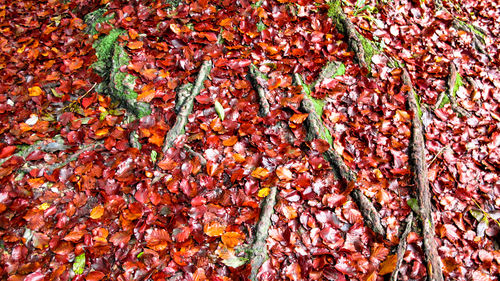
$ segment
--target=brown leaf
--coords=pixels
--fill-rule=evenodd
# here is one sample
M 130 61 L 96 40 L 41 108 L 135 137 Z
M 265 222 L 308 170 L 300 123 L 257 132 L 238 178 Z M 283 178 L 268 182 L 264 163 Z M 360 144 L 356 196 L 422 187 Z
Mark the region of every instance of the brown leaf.
M 76 242 L 80 240 L 83 236 L 85 233 L 85 231 L 73 231 L 69 233 L 63 238 L 63 240 L 71 242 Z

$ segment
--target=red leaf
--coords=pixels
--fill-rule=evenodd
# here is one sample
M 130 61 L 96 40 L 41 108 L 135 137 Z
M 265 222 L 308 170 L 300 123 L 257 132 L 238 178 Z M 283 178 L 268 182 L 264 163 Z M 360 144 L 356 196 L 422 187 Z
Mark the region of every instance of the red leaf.
M 93 271 L 89 273 L 85 278 L 86 281 L 98 281 L 102 279 L 105 275 L 103 272 L 99 271 Z
M 125 232 L 117 232 L 113 234 L 109 240 L 115 246 L 120 247 L 124 247 L 129 241 L 131 237 L 131 236 L 129 233 Z
M 154 229 L 150 231 L 150 233 L 146 235 L 145 239 L 148 247 L 156 251 L 160 251 L 166 249 L 171 241 L 170 235 L 169 234 L 167 230 L 163 229 Z
M 12 155 L 16 149 L 16 146 L 7 146 L 3 148 L 2 149 L 0 152 L 0 159 L 8 157 Z
M 322 139 L 315 139 L 312 143 L 312 148 L 317 151 L 321 153 L 325 152 L 326 151 L 330 148 L 330 146 L 328 142 Z

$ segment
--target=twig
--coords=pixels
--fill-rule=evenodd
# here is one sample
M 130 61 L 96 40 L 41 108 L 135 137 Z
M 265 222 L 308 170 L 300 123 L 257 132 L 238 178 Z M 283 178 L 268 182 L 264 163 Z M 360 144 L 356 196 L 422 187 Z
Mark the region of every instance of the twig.
M 189 145 L 185 144 L 184 147 L 188 152 L 194 156 L 199 158 L 201 167 L 202 166 L 206 166 L 207 161 L 206 160 L 203 156 L 203 155 L 193 150 Z
M 440 150 L 427 165 L 428 169 L 432 164 L 437 158 L 437 156 L 438 158 L 440 154 L 442 154 L 445 149 L 449 148 L 450 145 L 447 145 L 442 148 Z

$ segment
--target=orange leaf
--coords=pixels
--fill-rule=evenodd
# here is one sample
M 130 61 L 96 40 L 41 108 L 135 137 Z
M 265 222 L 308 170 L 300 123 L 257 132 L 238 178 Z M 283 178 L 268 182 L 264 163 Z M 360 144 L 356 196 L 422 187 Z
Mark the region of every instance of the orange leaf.
M 76 70 L 82 67 L 83 63 L 83 60 L 77 57 L 75 57 L 69 62 L 68 67 L 70 70 L 71 71 Z
M 154 133 L 148 140 L 149 143 L 154 144 L 160 147 L 162 146 L 164 141 L 164 137 L 163 137 L 156 133 Z
M 281 166 L 277 168 L 276 173 L 279 179 L 283 181 L 290 181 L 293 179 L 293 175 L 291 171 L 287 168 L 283 166 Z
M 63 240 L 71 242 L 76 242 L 80 240 L 85 233 L 84 231 L 73 231 L 69 233 L 63 238 Z
M 143 46 L 143 42 L 141 41 L 132 41 L 127 44 L 127 47 L 133 50 L 142 48 Z
M 129 29 L 128 31 L 129 37 L 133 40 L 135 40 L 138 36 L 138 32 L 134 29 Z
M 155 79 L 157 75 L 156 74 L 157 70 L 153 68 L 149 69 L 146 69 L 142 71 L 141 72 L 141 73 L 145 78 L 149 80 L 153 80 Z
M 15 151 L 18 148 L 15 146 L 5 146 L 7 147 L 3 147 L 0 151 L 0 159 L 3 158 L 5 158 L 12 155 Z
M 258 179 L 264 179 L 268 177 L 269 173 L 269 171 L 265 168 L 259 167 L 253 171 L 251 175 L 252 176 Z
M 222 242 L 229 248 L 233 248 L 241 243 L 243 239 L 242 234 L 241 234 L 237 232 L 227 232 L 222 235 Z
M 42 94 L 43 92 L 43 91 L 40 87 L 36 86 L 35 86 L 33 87 L 32 87 L 28 89 L 29 93 L 29 96 L 38 96 Z
M 156 90 L 152 87 L 148 85 L 147 85 L 143 87 L 143 88 L 140 95 L 137 98 L 138 101 L 147 102 L 149 103 L 155 96 L 156 94 Z
M 104 207 L 101 205 L 97 205 L 99 206 L 94 207 L 91 212 L 90 214 L 90 218 L 94 219 L 98 219 L 102 217 L 104 213 Z
M 396 267 L 397 259 L 397 255 L 398 254 L 388 255 L 385 261 L 381 263 L 380 268 L 379 275 L 384 275 L 393 272 Z
M 98 136 L 104 136 L 108 134 L 109 130 L 109 128 L 102 128 L 104 129 L 100 129 L 95 132 L 95 135 Z
M 204 231 L 208 236 L 215 237 L 219 236 L 223 234 L 225 228 L 219 221 L 215 220 L 212 221 L 204 225 Z
M 294 114 L 290 119 L 290 121 L 296 124 L 300 124 L 304 122 L 303 121 L 307 118 L 309 114 L 308 113 L 304 113 L 302 114 Z
M 227 138 L 229 139 L 223 140 L 222 144 L 225 146 L 233 146 L 238 141 L 238 137 L 236 136 L 230 136 L 232 137 Z

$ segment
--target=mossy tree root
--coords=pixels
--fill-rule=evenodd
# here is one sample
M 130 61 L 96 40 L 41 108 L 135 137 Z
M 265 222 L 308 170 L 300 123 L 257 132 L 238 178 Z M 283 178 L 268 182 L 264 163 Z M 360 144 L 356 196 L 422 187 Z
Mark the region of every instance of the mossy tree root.
M 335 24 L 338 31 L 346 37 L 349 45 L 354 52 L 359 65 L 363 68 L 370 69 L 371 59 L 373 55 L 374 48 L 370 42 L 365 38 L 356 30 L 355 26 L 343 11 L 340 0 L 335 0 L 330 3 L 329 16 L 332 18 Z M 368 47 L 371 50 L 367 50 Z
M 443 91 L 438 98 L 437 102 L 434 106 L 434 110 L 437 110 L 442 104 L 446 95 L 450 102 L 452 109 L 456 112 L 464 116 L 470 117 L 471 115 L 469 112 L 459 106 L 456 100 L 456 93 L 460 84 L 459 84 L 457 79 L 461 79 L 456 66 L 452 61 L 449 67 L 449 74 L 447 83 L 448 87 L 447 91 Z
M 268 116 L 270 113 L 270 107 L 267 98 L 268 94 L 266 89 L 259 81 L 259 77 L 260 77 L 264 76 L 257 70 L 255 66 L 251 65 L 249 69 L 248 75 L 248 79 L 249 79 L 253 87 L 257 93 L 259 97 L 259 102 L 260 106 L 259 115 L 262 117 Z
M 256 229 L 255 238 L 251 248 L 250 260 L 251 270 L 250 280 L 257 281 L 257 276 L 260 269 L 263 263 L 269 258 L 267 253 L 266 242 L 268 235 L 269 229 L 271 225 L 271 217 L 274 212 L 274 207 L 276 204 L 277 190 L 277 186 L 270 187 L 270 192 L 264 200 L 261 205 L 261 212 L 258 223 Z
M 194 102 L 195 97 L 199 94 L 203 86 L 204 81 L 208 76 L 212 68 L 212 64 L 211 60 L 207 60 L 202 63 L 201 67 L 194 85 L 188 95 L 186 94 L 185 89 L 178 92 L 179 96 L 177 100 L 182 104 L 178 112 L 174 126 L 170 129 L 165 138 L 163 150 L 164 154 L 170 147 L 172 147 L 175 140 L 178 136 L 184 133 L 184 129 L 187 122 L 188 117 L 192 110 Z
M 442 263 L 438 254 L 435 238 L 435 227 L 432 219 L 431 200 L 431 194 L 429 186 L 427 165 L 425 159 L 425 144 L 423 132 L 423 126 L 420 118 L 418 114 L 418 104 L 411 80 L 407 70 L 403 68 L 402 79 L 404 84 L 410 88 L 408 95 L 408 109 L 413 112 L 412 123 L 412 136 L 410 146 L 410 160 L 412 164 L 414 179 L 416 185 L 419 204 L 419 215 L 422 223 L 422 227 L 424 247 L 424 252 L 427 260 L 428 280 L 437 281 L 443 281 Z
M 482 29 L 458 19 L 454 18 L 452 22 L 452 25 L 455 29 L 464 31 L 471 34 L 473 38 L 472 42 L 474 49 L 488 57 L 488 59 L 492 60 L 491 55 L 487 51 L 485 45 L 486 43 L 484 37 L 486 36 L 486 32 Z M 434 5 L 437 9 L 447 11 L 449 12 L 443 4 L 441 0 L 434 0 Z
M 375 232 L 385 237 L 385 230 L 381 223 L 381 218 L 378 212 L 372 203 L 360 190 L 354 189 L 351 193 L 352 198 L 358 206 L 363 216 L 367 226 L 371 228 Z M 304 98 L 301 104 L 301 110 L 308 114 L 305 124 L 307 128 L 309 139 L 321 138 L 324 139 L 325 134 L 331 135 L 328 129 L 323 123 L 320 117 L 317 113 L 312 102 L 308 97 L 308 95 L 304 93 Z M 356 181 L 356 175 L 344 162 L 341 156 L 331 147 L 323 153 L 324 158 L 329 162 L 337 179 L 344 180 L 349 183 Z M 301 78 L 299 74 L 294 74 L 294 79 L 298 85 L 300 84 Z
M 397 255 L 397 259 L 396 266 L 390 277 L 390 281 L 397 281 L 398 279 L 399 271 L 402 264 L 404 255 L 406 251 L 407 245 L 407 238 L 412 228 L 413 224 L 413 214 L 411 211 L 406 220 L 406 224 L 405 229 L 400 238 L 400 242 L 399 242 L 396 254 Z

